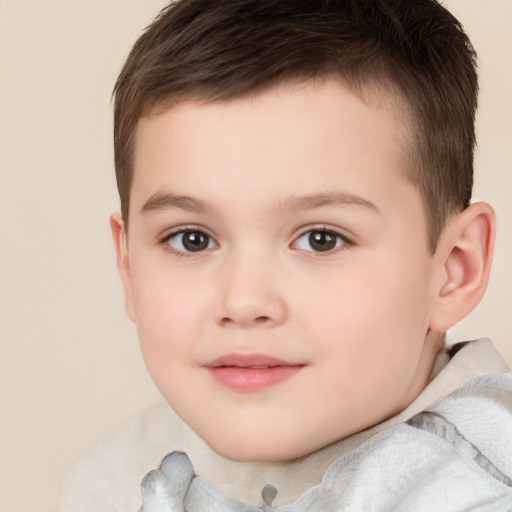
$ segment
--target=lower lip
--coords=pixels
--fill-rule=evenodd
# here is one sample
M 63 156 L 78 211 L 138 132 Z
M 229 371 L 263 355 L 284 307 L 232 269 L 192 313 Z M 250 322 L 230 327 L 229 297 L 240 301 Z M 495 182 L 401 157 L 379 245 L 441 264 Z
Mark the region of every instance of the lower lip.
M 273 387 L 289 379 L 301 370 L 304 366 L 291 366 L 284 365 L 280 366 L 275 366 L 264 368 L 251 368 L 232 366 L 226 366 L 212 367 L 208 368 L 214 379 L 219 383 L 224 386 L 237 391 L 258 391 Z

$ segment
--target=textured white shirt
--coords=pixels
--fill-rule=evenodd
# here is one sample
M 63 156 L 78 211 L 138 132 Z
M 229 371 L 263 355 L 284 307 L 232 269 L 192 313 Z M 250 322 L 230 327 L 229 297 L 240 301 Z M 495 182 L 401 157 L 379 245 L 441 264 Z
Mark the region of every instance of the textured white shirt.
M 279 512 L 298 512 L 302 510 L 347 511 L 453 511 L 512 511 L 512 418 L 512 378 L 505 363 L 487 339 L 469 342 L 447 362 L 439 356 L 435 370 L 436 376 L 419 396 L 401 413 L 377 425 L 294 461 L 285 462 L 243 463 L 230 461 L 213 452 L 164 402 L 144 411 L 96 447 L 71 468 L 62 486 L 61 512 L 135 512 L 141 508 L 140 484 L 150 470 L 158 468 L 163 457 L 173 451 L 186 452 L 196 476 L 193 496 L 197 503 L 186 512 L 246 510 L 235 506 L 240 503 L 255 507 L 264 507 L 261 492 L 265 485 L 272 484 L 278 491 L 272 505 Z M 209 498 L 202 502 L 202 495 L 211 489 L 220 496 L 217 505 Z M 235 508 L 226 508 L 229 501 Z

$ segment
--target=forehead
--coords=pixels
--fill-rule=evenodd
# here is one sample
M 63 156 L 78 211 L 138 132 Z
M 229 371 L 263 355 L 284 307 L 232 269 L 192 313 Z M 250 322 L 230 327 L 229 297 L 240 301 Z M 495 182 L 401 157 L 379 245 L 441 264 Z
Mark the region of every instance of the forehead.
M 336 183 L 355 194 L 380 188 L 380 181 L 404 181 L 407 174 L 407 129 L 395 101 L 371 89 L 357 95 L 344 83 L 333 80 L 323 82 L 284 84 L 254 96 L 208 103 L 182 102 L 164 111 L 140 119 L 136 133 L 132 201 L 133 209 L 139 209 L 148 198 L 159 192 L 173 192 L 191 195 L 199 191 L 213 198 L 223 198 L 233 202 L 244 194 L 264 190 L 267 196 L 298 195 L 323 191 Z

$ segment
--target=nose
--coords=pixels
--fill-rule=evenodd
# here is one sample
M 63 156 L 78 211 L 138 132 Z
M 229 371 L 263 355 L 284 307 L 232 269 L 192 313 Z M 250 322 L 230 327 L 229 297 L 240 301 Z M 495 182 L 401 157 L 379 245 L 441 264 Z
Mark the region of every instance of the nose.
M 263 262 L 263 258 L 250 257 L 233 259 L 225 262 L 225 266 L 220 277 L 219 293 L 215 309 L 215 321 L 223 327 L 241 327 L 246 328 L 259 327 L 272 327 L 280 325 L 285 321 L 287 310 L 283 291 L 280 286 L 280 281 L 277 275 L 277 269 L 267 262 Z

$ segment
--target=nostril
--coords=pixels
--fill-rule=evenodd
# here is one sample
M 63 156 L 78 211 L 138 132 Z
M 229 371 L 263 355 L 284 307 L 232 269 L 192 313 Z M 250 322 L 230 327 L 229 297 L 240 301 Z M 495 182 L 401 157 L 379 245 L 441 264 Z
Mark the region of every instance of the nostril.
M 263 325 L 267 323 L 271 322 L 271 318 L 267 316 L 260 316 L 248 321 L 246 320 L 236 320 L 232 318 L 228 317 L 223 317 L 221 320 L 221 324 L 225 326 L 230 326 L 236 324 L 240 324 L 247 325 L 251 324 L 256 325 Z
M 260 316 L 255 319 L 255 323 L 260 323 L 258 324 L 266 323 L 271 320 L 270 319 L 268 316 Z

